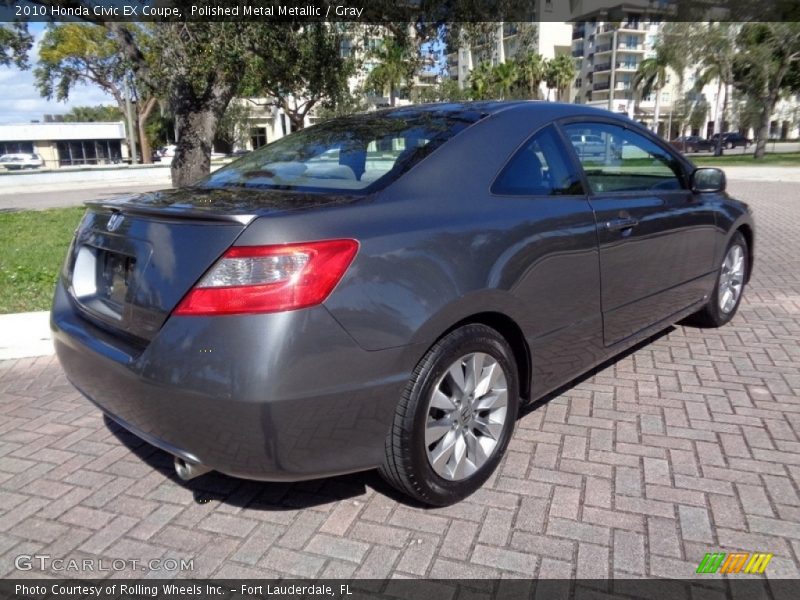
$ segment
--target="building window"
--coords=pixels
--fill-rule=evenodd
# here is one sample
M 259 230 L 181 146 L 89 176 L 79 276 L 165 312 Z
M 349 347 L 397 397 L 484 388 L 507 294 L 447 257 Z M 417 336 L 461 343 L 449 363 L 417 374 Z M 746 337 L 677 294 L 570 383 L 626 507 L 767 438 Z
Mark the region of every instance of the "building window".
M 267 135 L 265 127 L 255 127 L 251 129 L 251 141 L 252 149 L 256 149 L 267 144 Z
M 0 155 L 9 154 L 32 154 L 34 150 L 32 142 L 0 142 Z
M 74 141 L 63 141 L 57 142 L 57 147 L 60 166 L 93 165 L 101 164 L 118 163 L 122 161 L 121 150 L 121 142 L 117 140 L 78 140 Z

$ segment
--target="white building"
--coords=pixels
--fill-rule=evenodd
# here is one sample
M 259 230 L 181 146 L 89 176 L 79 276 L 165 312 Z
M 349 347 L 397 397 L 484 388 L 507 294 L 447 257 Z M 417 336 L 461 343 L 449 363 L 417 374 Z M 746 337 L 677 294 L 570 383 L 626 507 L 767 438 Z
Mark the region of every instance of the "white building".
M 121 122 L 92 122 L 88 123 L 70 122 L 34 123 L 0 124 L 0 155 L 19 153 L 40 154 L 46 167 L 114 164 L 125 161 L 129 155 L 126 140 L 125 125 Z
M 637 98 L 633 86 L 634 75 L 644 59 L 652 57 L 661 24 L 660 18 L 626 6 L 611 11 L 603 10 L 583 15 L 573 24 L 572 39 L 572 55 L 576 61 L 577 78 L 575 83 L 576 91 L 575 101 L 626 114 L 655 129 L 655 92 L 646 98 Z M 667 85 L 660 91 L 659 116 L 660 131 L 664 133 L 669 119 L 668 115 L 677 92 L 676 87 L 677 77 L 673 75 L 668 78 Z
M 521 50 L 521 43 L 524 38 L 529 37 L 529 33 L 524 30 L 524 24 L 498 22 L 492 35 L 481 41 L 470 43 L 464 41 L 457 50 L 447 55 L 448 76 L 459 83 L 460 88 L 468 87 L 470 74 L 475 67 L 484 62 L 496 65 L 514 59 Z M 572 24 L 565 22 L 546 21 L 536 23 L 531 46 L 527 46 L 527 50 L 541 55 L 548 60 L 560 55 L 570 55 L 571 49 Z M 542 87 L 543 96 L 546 90 Z
M 735 109 L 732 89 L 721 88 L 716 80 L 711 82 L 695 92 L 696 65 L 686 68 L 682 82 L 676 71 L 669 72 L 666 85 L 660 92 L 658 118 L 656 112 L 655 92 L 644 98 L 638 98 L 632 84 L 634 75 L 642 61 L 653 56 L 662 26 L 658 4 L 654 10 L 649 3 L 624 4 L 583 13 L 576 12 L 573 18 L 572 51 L 578 72 L 575 101 L 626 114 L 669 139 L 682 135 L 697 135 L 708 137 L 718 131 L 738 131 L 754 139 L 753 127 L 744 127 Z M 793 139 L 800 137 L 800 99 L 793 97 L 780 100 L 771 123 L 770 138 Z M 722 116 L 726 93 L 728 112 Z M 582 5 L 591 6 L 590 2 L 576 3 L 578 11 Z

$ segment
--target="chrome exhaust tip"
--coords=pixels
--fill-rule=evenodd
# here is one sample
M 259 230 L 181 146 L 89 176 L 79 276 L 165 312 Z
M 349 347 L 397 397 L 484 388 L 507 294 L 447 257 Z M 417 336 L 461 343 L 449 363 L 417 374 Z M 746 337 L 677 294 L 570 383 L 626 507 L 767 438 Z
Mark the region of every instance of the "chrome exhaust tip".
M 205 474 L 211 471 L 212 469 L 204 465 L 187 461 L 182 458 L 176 456 L 174 459 L 174 468 L 177 475 L 182 481 L 188 481 Z

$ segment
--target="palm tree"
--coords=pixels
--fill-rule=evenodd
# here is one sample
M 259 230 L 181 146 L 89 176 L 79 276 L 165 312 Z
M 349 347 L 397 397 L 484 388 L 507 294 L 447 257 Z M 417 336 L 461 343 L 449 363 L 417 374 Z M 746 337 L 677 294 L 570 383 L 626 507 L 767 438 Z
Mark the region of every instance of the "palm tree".
M 390 105 L 396 106 L 396 91 L 403 83 L 407 82 L 413 72 L 414 62 L 407 48 L 392 39 L 387 39 L 383 45 L 372 52 L 372 58 L 378 63 L 370 72 L 367 79 L 367 86 L 371 89 L 382 94 L 388 86 L 389 89 Z
M 646 97 L 655 92 L 654 121 L 653 131 L 657 133 L 660 115 L 661 90 L 665 87 L 668 79 L 670 66 L 667 52 L 657 45 L 655 56 L 642 60 L 637 69 L 633 77 L 632 84 L 635 91 L 641 94 L 641 97 Z
M 724 118 L 728 111 L 729 100 L 727 90 L 734 81 L 733 69 L 736 41 L 736 29 L 729 23 L 710 24 L 703 41 L 700 60 L 700 67 L 695 84 L 695 91 L 700 92 L 704 86 L 716 80 L 717 84 L 717 95 L 716 116 L 714 120 L 714 133 L 719 133 L 715 154 L 722 154 L 722 138 Z M 719 99 L 724 98 L 720 112 Z
M 660 44 L 655 47 L 655 56 L 643 59 L 633 76 L 633 85 L 634 93 L 639 93 L 643 98 L 655 92 L 656 98 L 653 113 L 653 131 L 658 132 L 658 121 L 661 115 L 661 91 L 667 85 L 670 69 L 674 69 L 678 74 L 679 80 L 683 83 L 683 72 L 685 64 L 685 58 L 666 45 Z
M 569 87 L 576 75 L 575 65 L 571 57 L 564 55 L 560 55 L 547 62 L 545 77 L 548 89 L 556 89 L 556 99 L 560 101 L 564 93 Z
M 473 100 L 479 100 L 488 99 L 491 95 L 494 82 L 492 68 L 489 62 L 482 62 L 470 72 L 470 84 Z
M 507 62 L 496 65 L 492 71 L 493 78 L 499 92 L 501 99 L 507 99 L 511 96 L 511 91 L 518 82 L 518 72 L 516 64 L 511 62 Z
M 521 80 L 527 88 L 528 97 L 532 99 L 538 99 L 541 97 L 540 86 L 545 79 L 547 63 L 546 59 L 540 54 L 536 53 L 529 53 L 518 58 L 518 68 Z

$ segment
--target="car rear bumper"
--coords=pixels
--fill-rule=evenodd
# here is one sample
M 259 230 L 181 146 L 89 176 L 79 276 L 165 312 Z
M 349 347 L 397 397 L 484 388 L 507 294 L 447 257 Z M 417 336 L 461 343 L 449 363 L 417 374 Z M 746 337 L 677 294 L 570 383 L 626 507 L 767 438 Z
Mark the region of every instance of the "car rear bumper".
M 146 441 L 173 454 L 230 475 L 269 481 L 292 481 L 365 470 L 381 464 L 385 439 L 392 422 L 395 408 L 412 370 L 415 355 L 408 347 L 372 352 L 362 350 L 323 307 L 273 314 L 214 317 L 171 317 L 146 347 L 134 347 L 83 319 L 59 282 L 50 319 L 57 356 L 70 381 L 112 419 Z

